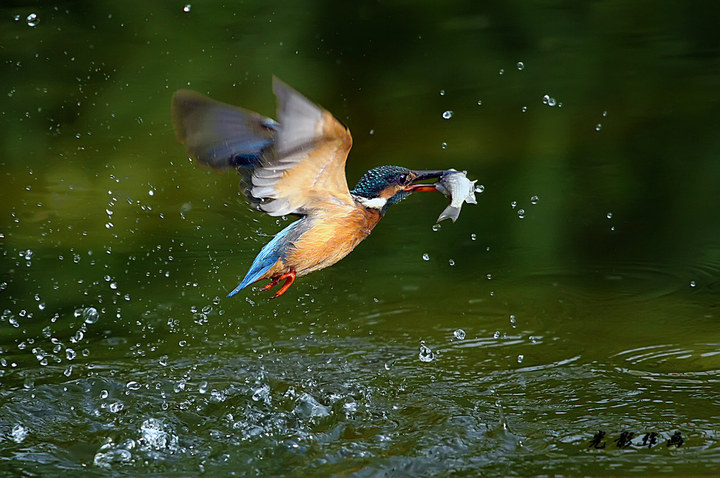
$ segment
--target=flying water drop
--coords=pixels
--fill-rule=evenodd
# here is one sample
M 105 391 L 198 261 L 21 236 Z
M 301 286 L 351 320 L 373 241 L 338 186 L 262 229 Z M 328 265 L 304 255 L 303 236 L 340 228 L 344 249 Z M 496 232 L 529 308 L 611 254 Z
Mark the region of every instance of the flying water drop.
M 31 27 L 35 27 L 38 23 L 39 21 L 38 17 L 36 13 L 30 13 L 27 17 L 26 19 L 27 25 Z
M 429 362 L 433 361 L 435 357 L 433 350 L 426 346 L 425 341 L 421 341 L 420 347 L 420 351 L 418 356 L 421 362 Z

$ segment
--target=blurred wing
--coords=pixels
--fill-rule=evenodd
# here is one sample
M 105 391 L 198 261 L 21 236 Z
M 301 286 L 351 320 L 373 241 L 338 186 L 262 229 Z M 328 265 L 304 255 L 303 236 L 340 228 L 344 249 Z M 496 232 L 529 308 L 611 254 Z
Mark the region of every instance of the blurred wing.
M 316 105 L 277 78 L 273 78 L 273 89 L 278 101 L 278 127 L 274 155 L 263 159 L 262 166 L 253 172 L 251 195 L 264 201 L 258 206 L 261 210 L 273 216 L 292 214 L 305 214 L 325 201 L 354 206 L 348 187 L 345 174 L 345 164 L 352 142 L 350 133 L 332 114 Z
M 273 144 L 278 126 L 273 120 L 247 110 L 216 101 L 202 94 L 188 90 L 178 90 L 173 96 L 171 109 L 172 119 L 178 141 L 184 144 L 191 157 L 214 168 L 253 168 L 259 166 L 262 153 Z

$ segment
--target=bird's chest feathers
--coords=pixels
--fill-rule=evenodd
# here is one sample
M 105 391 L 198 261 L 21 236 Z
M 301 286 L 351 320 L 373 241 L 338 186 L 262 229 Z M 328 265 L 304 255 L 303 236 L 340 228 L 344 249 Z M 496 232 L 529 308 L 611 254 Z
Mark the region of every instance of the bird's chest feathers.
M 381 217 L 381 213 L 376 210 L 359 207 L 349 210 L 339 211 L 333 214 L 327 214 L 310 219 L 309 229 L 293 243 L 293 249 L 288 255 L 287 260 L 296 264 L 296 268 L 303 273 L 308 273 L 332 265 L 347 255 L 364 239 L 369 235 Z

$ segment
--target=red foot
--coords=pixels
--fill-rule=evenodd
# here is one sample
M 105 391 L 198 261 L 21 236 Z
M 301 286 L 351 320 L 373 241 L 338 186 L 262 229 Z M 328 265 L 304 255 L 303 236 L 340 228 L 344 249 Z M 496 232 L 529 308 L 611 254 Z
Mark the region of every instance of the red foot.
M 271 279 L 271 282 L 264 286 L 263 286 L 261 290 L 264 291 L 268 290 L 272 288 L 277 285 L 280 280 L 281 280 L 281 276 L 278 276 Z
M 279 277 L 278 280 L 285 280 L 285 282 L 272 298 L 278 298 L 287 291 L 294 281 L 296 276 L 296 272 L 293 268 L 289 273 L 284 274 Z
M 296 273 L 294 269 L 291 269 L 290 272 L 272 278 L 270 283 L 264 286 L 261 290 L 265 291 L 270 289 L 276 286 L 280 281 L 285 280 L 285 282 L 272 297 L 273 298 L 279 297 L 287 291 L 294 281 L 296 277 Z

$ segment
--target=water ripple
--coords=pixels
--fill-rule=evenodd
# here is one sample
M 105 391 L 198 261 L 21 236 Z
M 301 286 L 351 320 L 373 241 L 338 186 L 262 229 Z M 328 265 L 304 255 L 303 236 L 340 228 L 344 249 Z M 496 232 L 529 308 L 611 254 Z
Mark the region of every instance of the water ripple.
M 700 343 L 691 347 L 674 344 L 662 344 L 646 346 L 630 349 L 615 354 L 610 358 L 620 358 L 623 363 L 617 367 L 619 371 L 654 381 L 671 381 L 677 383 L 699 384 L 720 383 L 720 343 Z

